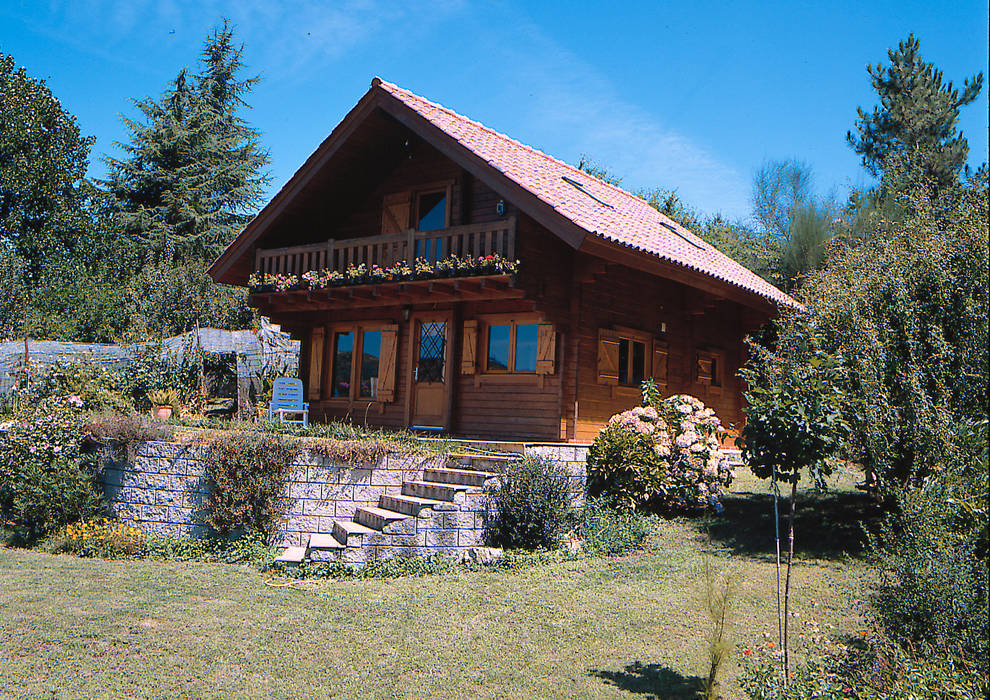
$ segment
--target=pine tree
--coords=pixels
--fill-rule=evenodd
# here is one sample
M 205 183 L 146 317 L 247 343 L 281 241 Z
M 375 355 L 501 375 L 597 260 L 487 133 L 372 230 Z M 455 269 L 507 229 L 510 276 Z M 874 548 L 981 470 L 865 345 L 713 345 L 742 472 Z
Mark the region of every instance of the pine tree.
M 110 175 L 104 184 L 111 196 L 116 226 L 131 244 L 131 258 L 141 270 L 127 281 L 132 335 L 164 335 L 188 329 L 194 322 L 221 327 L 241 327 L 249 317 L 243 291 L 215 285 L 204 270 L 248 221 L 262 199 L 269 179 L 264 172 L 269 156 L 260 144 L 260 134 L 239 115 L 248 107 L 244 99 L 259 78 L 241 78 L 243 46 L 234 45 L 232 28 L 226 22 L 205 40 L 196 74 L 182 68 L 161 98 L 133 101 L 144 119 L 123 119 L 132 136 L 127 144 L 119 144 L 126 157 L 106 159 Z
M 233 44 L 233 31 L 226 22 L 206 39 L 200 58 L 201 72 L 192 76 L 183 68 L 160 100 L 134 100 L 145 120 L 123 119 L 132 136 L 129 143 L 119 145 L 127 155 L 125 159 L 106 158 L 110 174 L 105 184 L 115 200 L 116 219 L 122 233 L 143 248 L 151 262 L 177 262 L 193 257 L 210 260 L 227 245 L 260 202 L 269 178 L 262 172 L 269 159 L 259 142 L 259 133 L 238 115 L 246 105 L 244 98 L 258 78 L 238 79 L 243 48 Z
M 912 33 L 896 50 L 888 50 L 890 66 L 878 64 L 867 68 L 872 84 L 880 99 L 880 104 L 869 114 L 858 108 L 857 135 L 847 132 L 847 141 L 862 158 L 864 166 L 875 176 L 883 175 L 885 158 L 895 151 L 906 151 L 917 154 L 922 171 L 938 185 L 947 185 L 957 180 L 965 164 L 969 149 L 967 141 L 957 129 L 959 109 L 976 100 L 982 87 L 983 73 L 965 80 L 961 93 L 951 82 L 944 83 L 942 73 L 920 57 L 920 43 Z

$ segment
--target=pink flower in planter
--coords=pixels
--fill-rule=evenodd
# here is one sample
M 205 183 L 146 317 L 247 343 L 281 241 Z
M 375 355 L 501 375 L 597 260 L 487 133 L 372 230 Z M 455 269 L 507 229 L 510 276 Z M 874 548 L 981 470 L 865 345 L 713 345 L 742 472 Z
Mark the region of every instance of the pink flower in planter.
M 80 396 L 74 394 L 67 397 L 67 401 L 72 405 L 81 408 L 83 405 L 83 401 Z

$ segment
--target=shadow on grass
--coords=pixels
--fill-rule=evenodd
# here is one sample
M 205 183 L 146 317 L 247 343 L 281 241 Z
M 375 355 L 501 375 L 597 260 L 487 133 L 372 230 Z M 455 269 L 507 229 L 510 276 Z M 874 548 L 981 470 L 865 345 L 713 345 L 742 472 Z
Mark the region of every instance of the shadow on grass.
M 846 556 L 857 557 L 863 555 L 866 542 L 865 530 L 872 530 L 882 515 L 882 511 L 867 494 L 857 492 L 836 491 L 819 494 L 813 493 L 799 493 L 795 518 L 795 555 L 801 558 L 840 559 Z M 724 513 L 718 516 L 710 516 L 696 522 L 698 529 L 709 536 L 713 545 L 727 548 L 734 554 L 762 558 L 775 559 L 773 500 L 769 494 L 737 493 L 723 497 Z M 780 530 L 782 551 L 786 550 L 788 500 L 781 497 L 780 502 Z
M 623 671 L 593 669 L 589 671 L 589 675 L 597 677 L 625 691 L 663 700 L 696 699 L 703 688 L 703 679 L 696 676 L 687 677 L 669 668 L 655 664 L 645 665 L 638 661 L 626 666 Z

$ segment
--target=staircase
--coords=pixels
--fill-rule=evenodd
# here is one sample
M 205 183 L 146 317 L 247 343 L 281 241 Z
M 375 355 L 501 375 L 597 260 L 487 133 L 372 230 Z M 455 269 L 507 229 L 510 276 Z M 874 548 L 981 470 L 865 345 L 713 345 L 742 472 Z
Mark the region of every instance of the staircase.
M 441 553 L 452 556 L 483 543 L 485 520 L 485 487 L 503 471 L 507 463 L 520 459 L 521 455 L 483 455 L 471 453 L 448 454 L 444 467 L 426 467 L 419 478 L 401 482 L 401 493 L 380 495 L 378 506 L 359 506 L 351 519 L 334 519 L 331 532 L 310 534 L 305 545 L 285 548 L 275 559 L 275 563 L 290 566 L 307 562 L 340 562 L 357 565 L 384 559 Z

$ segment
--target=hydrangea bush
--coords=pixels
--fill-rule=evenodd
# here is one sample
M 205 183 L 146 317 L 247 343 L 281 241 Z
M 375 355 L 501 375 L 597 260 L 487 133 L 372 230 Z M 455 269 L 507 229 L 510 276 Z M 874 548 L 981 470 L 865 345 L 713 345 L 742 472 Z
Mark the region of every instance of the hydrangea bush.
M 732 470 L 718 438 L 725 431 L 713 409 L 708 408 L 697 398 L 682 393 L 662 400 L 644 393 L 646 405 L 613 416 L 594 442 L 588 456 L 589 495 L 605 497 L 622 510 L 642 509 L 657 512 L 701 513 L 710 510 L 721 511 L 719 497 L 732 480 Z

